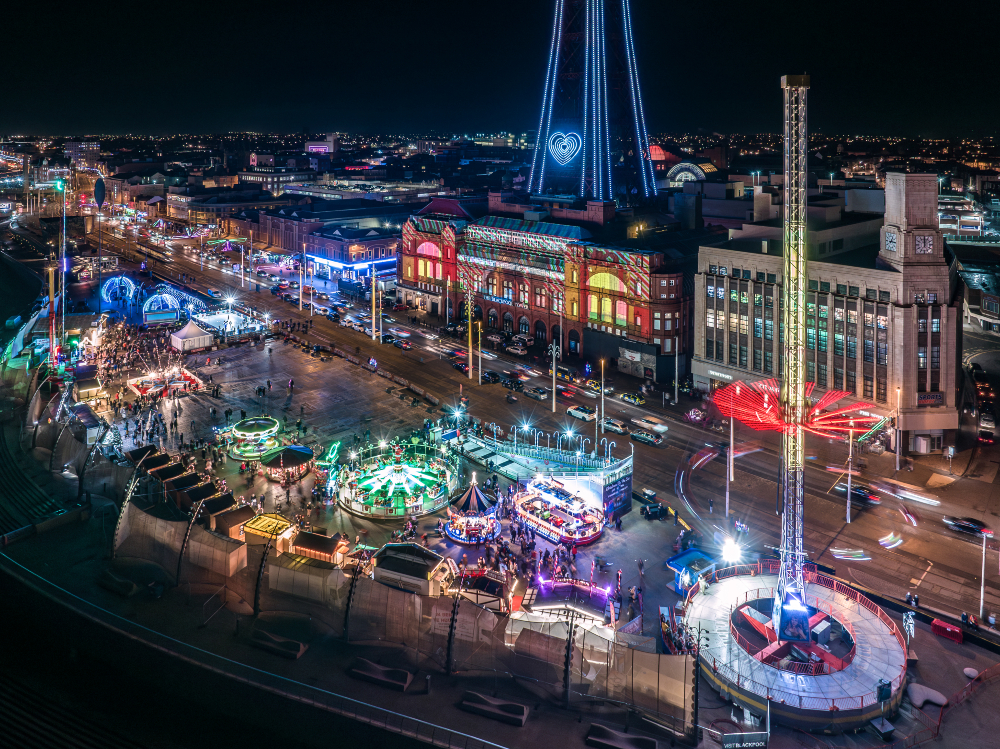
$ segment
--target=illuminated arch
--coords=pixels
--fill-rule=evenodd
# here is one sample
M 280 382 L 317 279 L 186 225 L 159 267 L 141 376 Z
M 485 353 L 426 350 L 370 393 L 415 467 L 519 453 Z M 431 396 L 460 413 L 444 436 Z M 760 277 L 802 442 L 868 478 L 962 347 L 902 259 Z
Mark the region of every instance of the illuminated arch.
M 620 293 L 625 293 L 626 289 L 625 285 L 618 277 L 611 273 L 607 272 L 597 272 L 592 275 L 588 282 L 588 287 L 592 289 L 598 289 Z
M 130 299 L 136 293 L 136 286 L 127 276 L 118 276 L 109 279 L 104 283 L 101 289 L 101 294 L 103 301 L 109 304 L 119 299 Z
M 150 296 L 145 303 L 143 309 L 144 313 L 176 309 L 181 310 L 181 304 L 177 298 L 169 293 L 162 292 Z

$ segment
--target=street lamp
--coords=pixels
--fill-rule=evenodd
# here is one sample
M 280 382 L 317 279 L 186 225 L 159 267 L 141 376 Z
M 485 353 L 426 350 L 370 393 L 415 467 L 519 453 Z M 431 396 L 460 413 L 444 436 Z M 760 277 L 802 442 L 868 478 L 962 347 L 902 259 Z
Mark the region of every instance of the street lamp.
M 896 386 L 897 396 L 896 421 L 896 451 L 895 469 L 897 473 L 900 469 L 900 455 L 901 447 L 900 442 L 901 438 L 900 419 L 900 387 Z
M 605 388 L 605 361 L 602 357 L 600 360 L 601 369 L 600 402 L 600 433 L 604 433 L 605 429 L 604 423 L 605 417 L 604 392 Z M 595 442 L 597 438 L 597 431 L 595 427 Z
M 723 561 L 733 565 L 738 564 L 742 556 L 742 548 L 732 538 L 727 537 L 723 543 L 722 552 Z
M 851 509 L 852 487 L 853 457 L 853 418 L 849 423 L 850 427 L 848 431 L 849 437 L 849 453 L 848 462 L 847 485 L 846 523 L 851 523 Z
M 478 384 L 482 385 L 482 346 L 481 342 L 482 336 L 482 321 L 477 321 L 478 345 L 479 356 L 478 354 L 479 363 Z
M 557 365 L 556 360 L 561 354 L 560 346 L 554 339 L 548 350 L 552 357 L 552 412 L 556 413 L 556 385 Z

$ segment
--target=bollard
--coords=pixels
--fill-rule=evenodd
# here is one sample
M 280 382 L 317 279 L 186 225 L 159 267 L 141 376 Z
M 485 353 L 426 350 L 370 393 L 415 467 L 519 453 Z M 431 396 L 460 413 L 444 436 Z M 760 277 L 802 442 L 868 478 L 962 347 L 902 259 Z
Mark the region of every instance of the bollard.
M 429 695 L 431 692 L 431 675 L 427 674 L 425 678 L 426 688 L 425 694 Z

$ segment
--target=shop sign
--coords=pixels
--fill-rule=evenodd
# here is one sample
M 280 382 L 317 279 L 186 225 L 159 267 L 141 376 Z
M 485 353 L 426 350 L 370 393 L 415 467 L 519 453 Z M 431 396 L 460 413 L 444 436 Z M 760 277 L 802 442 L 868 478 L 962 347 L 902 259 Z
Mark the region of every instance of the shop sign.
M 917 406 L 938 406 L 943 405 L 943 393 L 939 392 L 925 392 L 917 394 Z
M 482 294 L 482 298 L 486 301 L 492 302 L 498 304 L 513 304 L 513 300 L 505 297 L 500 297 L 486 294 Z
M 754 732 L 752 733 L 722 734 L 722 749 L 766 749 L 769 735 L 767 732 Z
M 723 379 L 731 381 L 733 376 L 712 370 L 708 370 L 708 375 L 714 377 Z
M 623 358 L 629 361 L 634 362 L 641 362 L 641 353 L 629 350 L 622 350 Z

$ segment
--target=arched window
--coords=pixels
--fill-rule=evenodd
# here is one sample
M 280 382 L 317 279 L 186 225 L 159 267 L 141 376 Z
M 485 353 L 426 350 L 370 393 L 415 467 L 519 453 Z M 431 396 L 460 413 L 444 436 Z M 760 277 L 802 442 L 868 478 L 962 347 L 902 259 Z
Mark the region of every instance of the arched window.
M 530 322 L 527 317 L 522 316 L 519 320 L 518 328 L 520 333 L 529 334 L 530 330 Z
M 626 293 L 626 287 L 618 277 L 608 272 L 597 272 L 592 275 L 587 283 L 590 288 L 622 293 Z
M 503 329 L 508 332 L 513 332 L 514 325 L 514 321 L 513 316 L 510 312 L 505 312 L 503 319 Z
M 601 300 L 601 318 L 603 322 L 610 323 L 612 322 L 612 300 L 604 296 Z
M 442 254 L 440 248 L 432 242 L 424 242 L 417 247 L 417 254 L 433 257 L 441 258 Z
M 540 342 L 544 343 L 547 337 L 546 334 L 546 326 L 544 322 L 538 319 L 535 324 L 534 338 Z
M 494 309 L 489 309 L 487 317 L 487 327 L 491 329 L 496 329 L 498 326 L 498 312 Z

